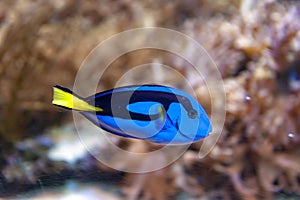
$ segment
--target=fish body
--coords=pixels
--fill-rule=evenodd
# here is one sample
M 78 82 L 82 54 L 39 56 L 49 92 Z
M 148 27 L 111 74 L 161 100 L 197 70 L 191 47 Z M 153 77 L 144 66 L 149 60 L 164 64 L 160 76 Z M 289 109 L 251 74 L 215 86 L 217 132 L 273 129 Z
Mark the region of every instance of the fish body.
M 96 125 L 109 132 L 120 136 L 151 141 L 160 144 L 172 144 L 176 145 L 181 144 L 192 143 L 200 140 L 206 137 L 212 129 L 210 121 L 206 113 L 200 104 L 192 97 L 181 90 L 165 86 L 157 85 L 134 85 L 132 86 L 120 87 L 98 93 L 87 98 L 83 98 L 66 88 L 59 86 L 54 86 L 54 93 L 53 104 L 59 106 L 75 110 L 79 112 Z

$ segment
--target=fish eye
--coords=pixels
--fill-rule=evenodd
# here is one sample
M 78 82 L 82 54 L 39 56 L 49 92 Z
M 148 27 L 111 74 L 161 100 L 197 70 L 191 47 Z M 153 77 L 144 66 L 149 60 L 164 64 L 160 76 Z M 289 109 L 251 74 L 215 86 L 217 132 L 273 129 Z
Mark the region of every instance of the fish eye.
M 188 116 L 193 119 L 197 117 L 198 115 L 197 111 L 193 109 L 191 109 L 190 111 L 189 109 Z

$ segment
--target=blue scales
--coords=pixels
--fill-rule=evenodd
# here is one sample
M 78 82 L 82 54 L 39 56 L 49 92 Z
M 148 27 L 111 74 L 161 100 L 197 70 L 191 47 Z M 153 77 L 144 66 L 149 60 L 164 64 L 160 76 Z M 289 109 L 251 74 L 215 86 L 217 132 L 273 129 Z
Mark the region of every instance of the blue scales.
M 62 107 L 78 111 L 96 125 L 109 132 L 120 136 L 151 141 L 160 144 L 170 144 L 174 145 L 192 143 L 200 140 L 208 136 L 212 129 L 210 121 L 206 113 L 200 104 L 192 97 L 181 90 L 165 86 L 157 85 L 135 85 L 116 88 L 98 93 L 87 98 L 83 98 L 66 88 L 59 86 L 53 86 L 54 91 L 53 104 Z

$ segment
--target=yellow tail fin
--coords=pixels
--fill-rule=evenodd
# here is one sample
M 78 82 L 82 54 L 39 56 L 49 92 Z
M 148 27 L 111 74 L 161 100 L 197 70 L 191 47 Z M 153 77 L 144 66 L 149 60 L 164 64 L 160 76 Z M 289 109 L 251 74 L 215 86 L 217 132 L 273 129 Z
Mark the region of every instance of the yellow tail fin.
M 103 109 L 89 104 L 85 101 L 74 95 L 73 94 L 69 89 L 61 87 L 62 86 L 54 86 L 53 89 L 53 99 L 52 104 L 70 109 L 81 111 L 90 111 L 94 112 L 99 111 L 103 111 Z

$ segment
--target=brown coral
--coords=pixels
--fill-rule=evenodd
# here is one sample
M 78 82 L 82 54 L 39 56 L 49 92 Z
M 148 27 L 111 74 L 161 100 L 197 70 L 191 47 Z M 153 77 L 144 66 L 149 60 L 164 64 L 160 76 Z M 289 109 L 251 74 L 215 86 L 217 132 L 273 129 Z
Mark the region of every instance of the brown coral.
M 235 41 L 231 38 L 228 44 L 217 46 L 230 55 L 232 51 L 240 51 L 248 58 L 243 70 L 229 78 L 227 73 L 223 74 L 225 78 L 225 87 L 227 95 L 227 113 L 224 131 L 221 139 L 207 158 L 197 161 L 195 156 L 194 162 L 212 166 L 217 172 L 226 176 L 239 196 L 244 199 L 273 198 L 273 194 L 280 191 L 293 192 L 299 194 L 299 170 L 298 162 L 299 152 L 297 148 L 299 141 L 299 90 L 294 91 L 287 77 L 292 75 L 296 80 L 299 66 L 295 66 L 294 62 L 298 63 L 300 49 L 293 44 L 298 44 L 300 27 L 299 21 L 294 19 L 299 18 L 299 5 L 282 5 L 271 2 L 261 2 L 248 10 L 243 10 L 242 16 L 234 16 L 231 23 L 226 28 L 236 36 Z M 222 72 L 239 70 L 239 63 L 231 59 L 231 66 L 223 65 L 221 56 L 219 67 Z M 198 90 L 202 96 L 204 90 Z M 275 16 L 281 16 L 280 20 Z M 255 23 L 250 19 L 256 19 Z M 221 36 L 218 40 L 223 41 Z M 213 58 L 219 60 L 218 56 Z
M 214 4 L 208 1 L 197 1 L 191 0 L 187 3 L 179 1 L 81 1 L 82 7 L 74 1 L 65 0 L 46 3 L 41 1 L 26 1 L 18 2 L 4 1 L 0 2 L 0 46 L 0 79 L 1 85 L 0 114 L 1 122 L 0 131 L 1 137 L 12 142 L 21 135 L 31 137 L 35 134 L 40 134 L 40 130 L 26 131 L 29 127 L 36 128 L 36 124 L 44 123 L 44 127 L 49 126 L 51 115 L 55 122 L 61 114 L 50 107 L 51 95 L 50 89 L 53 84 L 71 85 L 77 70 L 84 58 L 95 45 L 117 32 L 134 27 L 147 26 L 163 26 L 176 29 L 190 35 L 206 48 L 216 63 L 224 79 L 227 98 L 226 118 L 224 130 L 219 141 L 207 157 L 199 160 L 198 153 L 201 143 L 193 144 L 178 162 L 173 165 L 155 172 L 140 175 L 125 173 L 123 192 L 130 199 L 164 199 L 175 196 L 178 191 L 184 191 L 194 196 L 225 199 L 249 199 L 272 198 L 279 192 L 300 194 L 299 181 L 299 168 L 300 116 L 299 74 L 300 46 L 300 8 L 298 2 L 287 3 L 283 1 L 218 1 Z M 192 82 L 203 106 L 210 113 L 211 101 L 203 83 L 195 80 L 187 62 L 178 62 L 174 57 L 161 52 L 144 50 L 126 54 L 114 62 L 103 78 L 102 88 L 112 87 L 125 71 L 137 65 L 158 60 L 175 68 Z M 1 184 L 12 182 L 19 178 L 25 183 L 36 181 L 40 174 L 38 169 L 26 171 L 22 165 L 17 169 L 8 164 L 4 166 L 16 154 L 8 153 L 1 148 L 1 159 Z M 147 143 L 138 143 L 119 138 L 120 146 L 125 143 L 127 149 L 145 152 L 157 148 Z M 133 165 L 144 168 L 153 160 L 137 161 L 132 158 L 118 158 L 114 161 L 122 166 Z M 108 174 L 114 171 L 98 163 L 97 168 L 102 172 Z M 32 169 L 34 161 L 27 157 L 19 159 Z M 65 173 L 60 163 L 55 163 L 58 167 L 53 167 L 61 173 Z M 51 169 L 45 167 L 42 173 L 50 173 Z M 183 46 L 188 53 L 194 50 Z M 177 84 L 176 80 L 170 78 L 173 84 Z M 158 158 L 161 162 L 165 162 L 165 158 Z M 6 149 L 9 145 L 0 145 Z M 39 161 L 46 158 L 37 158 Z M 31 176 L 26 178 L 26 173 Z

